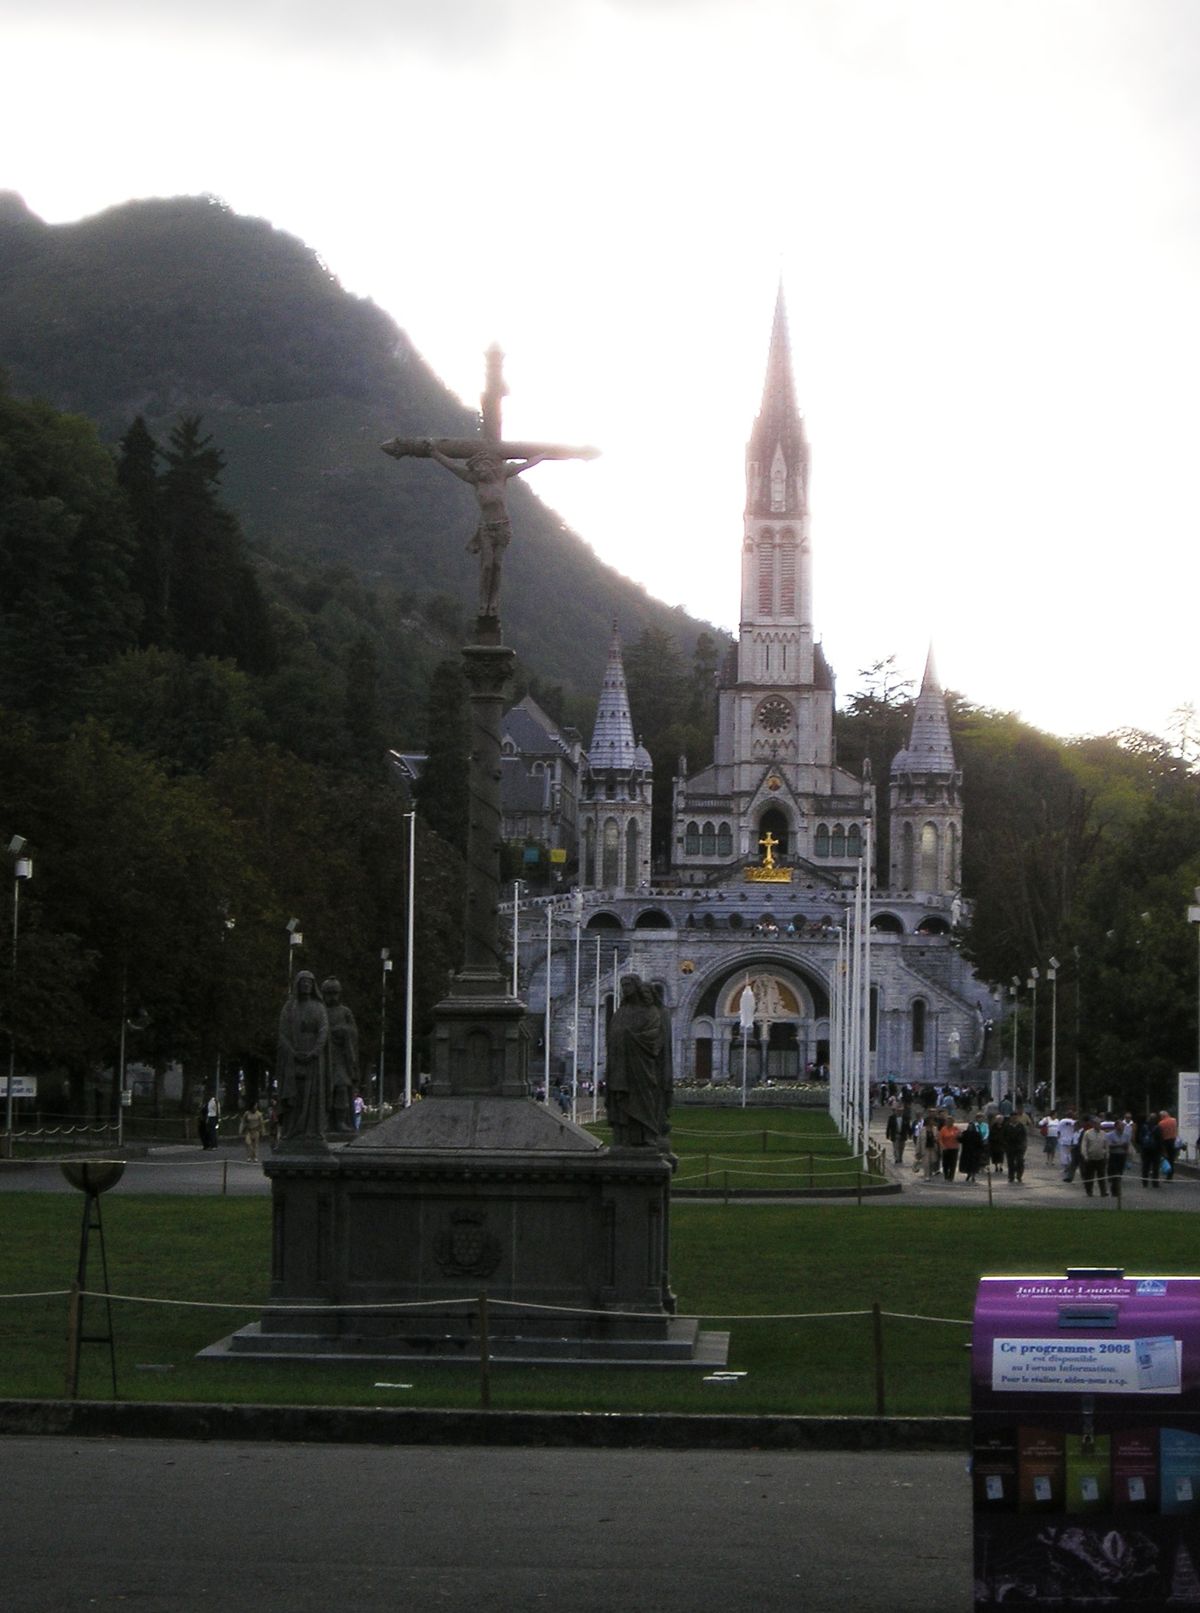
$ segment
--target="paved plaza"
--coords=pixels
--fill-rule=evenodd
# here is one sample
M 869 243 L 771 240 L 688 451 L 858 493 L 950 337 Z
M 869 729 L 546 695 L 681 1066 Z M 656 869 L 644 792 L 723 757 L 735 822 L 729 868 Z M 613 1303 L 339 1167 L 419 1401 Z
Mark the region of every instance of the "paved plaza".
M 6 1541 L 3 1602 L 7 1613 L 84 1613 L 130 1607 L 145 1613 L 196 1613 L 252 1607 L 256 1613 L 325 1613 L 344 1606 L 365 1613 L 405 1609 L 465 1613 L 568 1609 L 572 1613 L 796 1613 L 840 1613 L 886 1607 L 889 1613 L 931 1608 L 962 1613 L 970 1606 L 971 1494 L 961 1453 L 882 1454 L 392 1448 L 13 1437 L 0 1440 Z
M 887 1145 L 889 1181 L 900 1187 L 900 1195 L 864 1195 L 863 1204 L 883 1211 L 896 1206 L 943 1207 L 949 1205 L 1073 1209 L 1099 1214 L 1163 1211 L 1200 1210 L 1200 1174 L 1187 1167 L 1157 1189 L 1142 1186 L 1137 1152 L 1133 1152 L 1119 1205 L 1113 1198 L 1087 1197 L 1078 1174 L 1071 1184 L 1063 1182 L 1061 1167 L 1046 1160 L 1039 1137 L 1030 1144 L 1023 1183 L 1011 1185 L 1003 1169 L 992 1174 L 990 1188 L 986 1171 L 972 1185 L 960 1176 L 947 1184 L 938 1172 L 928 1183 L 912 1170 L 913 1149 L 910 1144 L 902 1167 L 891 1164 L 891 1147 Z M 269 1195 L 270 1185 L 260 1166 L 247 1160 L 241 1143 L 225 1143 L 207 1153 L 194 1143 L 153 1147 L 146 1158 L 131 1159 L 114 1193 Z M 57 1165 L 0 1161 L 0 1191 L 71 1192 Z M 885 1115 L 880 1110 L 873 1119 L 872 1135 L 882 1146 Z M 714 1202 L 680 1195 L 674 1204 L 685 1211 L 689 1202 Z M 730 1203 L 763 1203 L 763 1197 L 734 1199 Z M 790 1201 L 800 1204 L 815 1201 L 801 1197 Z

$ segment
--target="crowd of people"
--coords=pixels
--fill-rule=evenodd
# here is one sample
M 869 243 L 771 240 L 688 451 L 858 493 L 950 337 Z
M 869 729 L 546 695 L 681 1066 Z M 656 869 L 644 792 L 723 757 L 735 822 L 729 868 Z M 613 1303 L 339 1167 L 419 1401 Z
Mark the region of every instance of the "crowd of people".
M 913 1089 L 885 1083 L 876 1096 L 886 1109 L 885 1134 L 895 1166 L 903 1166 L 911 1144 L 911 1169 L 926 1182 L 974 1184 L 985 1171 L 1006 1175 L 1009 1184 L 1023 1183 L 1028 1152 L 1041 1144 L 1045 1160 L 1059 1169 L 1064 1184 L 1080 1179 L 1087 1197 L 1119 1197 L 1131 1157 L 1139 1158 L 1142 1188 L 1158 1189 L 1173 1178 L 1180 1149 L 1178 1121 L 1169 1110 L 1154 1111 L 1141 1118 L 1130 1113 L 1076 1116 L 1072 1111 L 1043 1113 L 1037 1120 L 1021 1095 L 994 1101 L 989 1092 L 951 1087 Z

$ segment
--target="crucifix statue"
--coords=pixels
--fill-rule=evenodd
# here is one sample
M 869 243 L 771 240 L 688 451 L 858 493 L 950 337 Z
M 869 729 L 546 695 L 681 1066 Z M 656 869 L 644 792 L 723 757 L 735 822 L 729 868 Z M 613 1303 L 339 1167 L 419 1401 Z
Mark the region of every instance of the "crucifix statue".
M 397 438 L 381 446 L 392 458 L 431 458 L 472 488 L 479 508 L 479 523 L 467 549 L 479 558 L 479 600 L 474 633 L 462 653 L 469 694 L 471 740 L 467 784 L 464 963 L 453 979 L 448 997 L 435 1008 L 432 1096 L 489 1092 L 513 1097 L 527 1093 L 527 1032 L 524 1007 L 509 991 L 509 973 L 500 938 L 498 918 L 502 824 L 500 789 L 503 702 L 516 652 L 503 644 L 500 619 L 501 567 L 512 533 L 505 498 L 507 482 L 543 460 L 596 458 L 597 450 L 503 440 L 500 403 L 505 393 L 501 351 L 495 346 L 487 354 L 479 436 L 471 439 Z
M 761 866 L 766 869 L 773 869 L 775 865 L 774 854 L 774 849 L 780 842 L 768 831 L 758 842 L 759 846 L 763 848 L 763 860 Z
M 486 385 L 481 400 L 481 436 L 477 439 L 395 439 L 383 445 L 383 451 L 396 458 L 429 457 L 472 487 L 479 506 L 479 525 L 466 548 L 478 556 L 480 569 L 478 613 L 480 629 L 487 638 L 498 638 L 500 587 L 503 554 L 513 536 L 505 499 L 507 481 L 542 461 L 597 457 L 597 449 L 503 441 L 501 431 L 501 401 L 507 390 L 502 375 L 503 354 L 496 345 L 487 351 Z

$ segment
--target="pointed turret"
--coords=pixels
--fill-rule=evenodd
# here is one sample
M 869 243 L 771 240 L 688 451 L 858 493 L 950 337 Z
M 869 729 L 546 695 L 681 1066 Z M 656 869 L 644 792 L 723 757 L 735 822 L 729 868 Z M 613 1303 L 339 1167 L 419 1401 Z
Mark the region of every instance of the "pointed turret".
M 892 772 L 955 773 L 955 761 L 944 696 L 937 674 L 932 645 L 928 653 L 920 691 L 914 710 L 907 747 L 896 754 L 892 764 Z
M 636 743 L 623 664 L 619 627 L 614 619 L 605 674 L 588 758 L 593 769 L 636 766 L 644 769 L 650 765 L 648 753 Z
M 956 765 L 945 702 L 931 646 L 913 714 L 908 743 L 893 759 L 890 782 L 891 834 L 891 884 L 894 889 L 952 897 L 961 886 L 962 774 Z
M 650 868 L 652 765 L 648 752 L 635 738 L 622 658 L 619 628 L 614 620 L 608 658 L 587 764 L 581 825 L 582 848 L 581 885 L 585 888 L 634 891 L 648 884 Z

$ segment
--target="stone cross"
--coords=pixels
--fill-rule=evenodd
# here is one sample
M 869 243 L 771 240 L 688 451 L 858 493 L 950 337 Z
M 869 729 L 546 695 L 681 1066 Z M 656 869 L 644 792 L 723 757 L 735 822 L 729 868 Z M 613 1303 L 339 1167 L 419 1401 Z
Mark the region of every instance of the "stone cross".
M 476 641 L 500 642 L 499 609 L 502 556 L 512 537 L 505 496 L 507 481 L 542 461 L 597 457 L 598 449 L 503 441 L 501 427 L 501 401 L 507 390 L 502 375 L 503 353 L 494 345 L 486 354 L 486 384 L 481 399 L 481 435 L 475 439 L 395 439 L 382 445 L 384 452 L 396 458 L 429 457 L 473 488 L 479 507 L 480 522 L 467 548 L 479 557 L 480 575 Z

